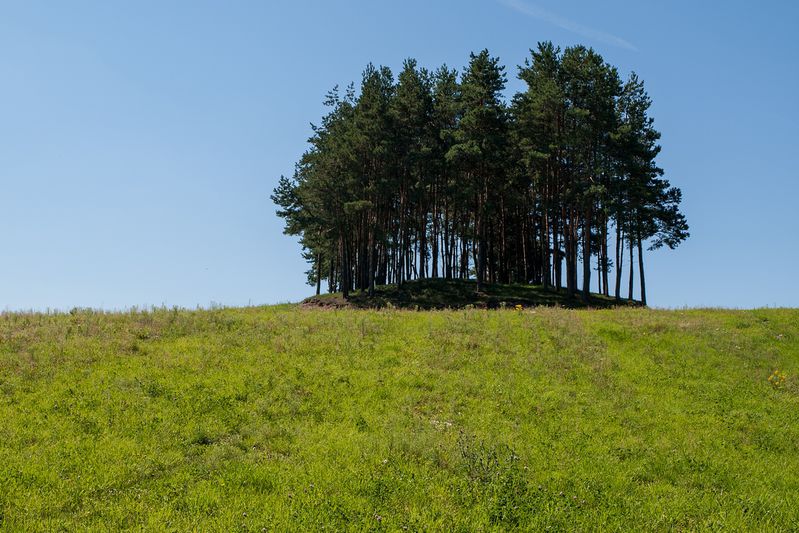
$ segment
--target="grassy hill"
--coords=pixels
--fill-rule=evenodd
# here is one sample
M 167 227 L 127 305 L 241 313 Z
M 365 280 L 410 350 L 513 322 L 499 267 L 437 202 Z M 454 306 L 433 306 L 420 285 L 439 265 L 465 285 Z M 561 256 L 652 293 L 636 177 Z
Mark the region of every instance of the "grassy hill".
M 410 281 L 401 287 L 395 285 L 377 286 L 373 298 L 364 292 L 356 291 L 351 294 L 350 298 L 345 300 L 340 293 L 318 295 L 306 299 L 303 303 L 306 307 L 322 307 L 368 309 L 393 308 L 422 310 L 443 309 L 480 308 L 494 309 L 513 307 L 520 305 L 524 307 L 551 306 L 570 308 L 586 308 L 579 293 L 574 297 L 569 297 L 566 288 L 556 292 L 554 289 L 546 290 L 539 286 L 516 284 L 486 284 L 477 294 L 475 281 L 432 279 Z M 608 308 L 618 306 L 634 306 L 639 304 L 627 300 L 617 301 L 599 294 L 591 294 L 590 308 Z
M 264 531 L 338 529 L 391 530 L 597 530 L 795 530 L 799 521 L 799 310 L 722 311 L 718 310 L 659 311 L 637 308 L 589 311 L 543 308 L 411 312 L 399 310 L 321 310 L 287 306 L 199 311 L 164 310 L 109 314 L 81 311 L 64 314 L 5 314 L 0 316 L 0 530 L 106 529 Z

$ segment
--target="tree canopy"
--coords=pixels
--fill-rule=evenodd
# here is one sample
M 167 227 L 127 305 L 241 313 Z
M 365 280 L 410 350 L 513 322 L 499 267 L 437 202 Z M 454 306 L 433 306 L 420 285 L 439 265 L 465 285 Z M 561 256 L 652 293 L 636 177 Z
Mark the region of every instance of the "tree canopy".
M 285 223 L 285 233 L 298 236 L 309 265 L 308 280 L 320 292 L 323 278 L 330 292 L 374 291 L 375 286 L 426 278 L 476 279 L 478 292 L 483 283 L 529 283 L 562 289 L 588 300 L 595 271 L 597 292 L 610 295 L 609 276 L 614 273 L 614 295 L 619 300 L 627 252 L 628 298 L 633 299 L 636 253 L 642 303 L 646 303 L 643 249 L 674 248 L 689 236 L 687 222 L 680 210 L 681 190 L 671 185 L 656 162 L 660 136 L 649 113 L 651 102 L 642 82 L 633 72 L 624 83 L 616 69 L 592 49 L 579 45 L 562 50 L 549 42 L 539 43 L 517 72 L 527 88 L 506 101 L 503 95 L 507 80 L 504 66 L 486 50 L 472 55 L 462 73 L 444 66 L 430 71 L 408 58 L 396 79 L 387 67 L 366 66 L 358 91 L 352 84 L 342 93 L 336 87 L 326 96 L 327 113 L 314 131 L 292 177 L 281 177 L 272 199 Z

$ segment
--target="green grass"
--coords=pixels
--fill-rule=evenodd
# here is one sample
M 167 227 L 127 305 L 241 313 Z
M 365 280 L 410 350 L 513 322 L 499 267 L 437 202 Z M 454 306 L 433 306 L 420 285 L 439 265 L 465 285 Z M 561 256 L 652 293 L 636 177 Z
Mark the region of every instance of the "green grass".
M 210 530 L 233 531 L 349 529 L 364 530 L 639 530 L 796 530 L 799 518 L 799 310 L 724 311 L 720 310 L 660 311 L 637 308 L 586 311 L 551 308 L 487 311 L 318 310 L 289 305 L 259 308 L 116 313 L 10 314 L 0 315 L 0 530 Z M 777 388 L 767 380 L 775 369 L 785 373 L 786 381 Z
M 579 291 L 574 297 L 569 297 L 565 288 L 557 292 L 554 288 L 547 290 L 540 286 L 517 284 L 486 284 L 477 294 L 475 281 L 434 279 L 409 281 L 400 288 L 395 285 L 377 286 L 374 297 L 369 297 L 365 291 L 354 291 L 346 301 L 340 293 L 318 295 L 308 298 L 303 302 L 306 307 L 322 307 L 368 309 L 392 307 L 403 309 L 426 310 L 440 309 L 483 308 L 494 309 L 512 307 L 519 305 L 524 307 L 541 306 L 552 306 L 570 308 L 582 308 L 587 307 L 581 299 Z M 591 308 L 608 308 L 618 306 L 634 306 L 639 304 L 625 300 L 617 301 L 599 294 L 592 294 L 590 304 Z

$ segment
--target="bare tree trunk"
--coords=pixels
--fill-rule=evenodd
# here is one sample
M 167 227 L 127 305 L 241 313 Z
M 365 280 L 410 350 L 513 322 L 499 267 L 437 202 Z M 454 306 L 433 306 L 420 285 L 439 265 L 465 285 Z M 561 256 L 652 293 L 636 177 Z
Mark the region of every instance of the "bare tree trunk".
M 452 264 L 449 221 L 449 205 L 447 204 L 444 210 L 443 244 L 443 257 L 444 279 L 452 279 Z
M 426 208 L 422 208 L 421 211 L 419 235 L 418 252 L 418 275 L 419 279 L 423 279 L 427 277 L 427 221 Z
M 553 221 L 552 228 L 552 233 L 553 241 L 552 248 L 554 282 L 556 291 L 560 292 L 562 285 L 562 257 L 560 251 L 560 235 L 559 231 L 562 226 L 559 222 L 557 215 L 556 215 Z
M 544 209 L 542 214 L 541 235 L 542 257 L 542 282 L 544 289 L 549 289 L 550 285 L 550 255 L 549 232 L 548 215 Z
M 433 211 L 432 216 L 432 244 L 431 248 L 432 262 L 432 270 L 431 275 L 434 279 L 439 277 L 438 272 L 439 232 L 440 226 L 438 216 L 439 212 L 438 197 L 438 188 L 436 184 L 434 188 Z
M 404 283 L 405 263 L 405 232 L 404 228 L 405 224 L 405 195 L 404 188 L 401 188 L 400 193 L 400 220 L 397 258 L 398 262 L 397 284 L 400 288 Z
M 591 226 L 590 222 L 592 217 L 592 208 L 589 206 L 585 215 L 583 223 L 583 279 L 582 298 L 583 302 L 588 303 L 590 302 L 590 289 L 591 267 Z
M 622 270 L 623 248 L 623 237 L 620 226 L 617 223 L 616 234 L 615 257 L 616 261 L 615 290 L 615 298 L 618 302 L 621 298 L 620 295 Z
M 573 291 L 577 292 L 578 274 L 578 270 L 577 266 L 578 260 L 578 253 L 579 243 L 578 232 L 580 225 L 580 219 L 576 208 L 574 211 L 574 221 L 571 225 L 571 229 L 572 233 L 571 238 L 572 247 L 571 251 L 572 255 L 572 283 Z
M 476 274 L 477 282 L 476 287 L 477 293 L 481 291 L 484 280 L 486 260 L 485 233 L 485 223 L 483 211 L 484 209 L 482 191 L 478 194 L 477 209 L 476 236 L 478 244 L 477 248 L 476 267 Z
M 608 241 L 608 224 L 607 215 L 603 213 L 602 240 L 602 252 L 601 250 L 602 262 L 601 260 L 603 293 L 606 297 L 609 296 L 609 282 Z
M 340 250 L 342 261 L 342 265 L 341 282 L 343 296 L 346 300 L 349 296 L 350 286 L 350 274 L 351 276 L 348 250 L 343 235 L 340 239 Z
M 571 208 L 568 219 L 564 207 L 562 222 L 564 229 L 564 247 L 566 263 L 566 283 L 569 296 L 574 296 L 575 292 L 573 270 L 574 270 L 572 261 L 573 257 L 572 251 L 573 245 L 573 233 L 572 228 L 574 221 Z
M 644 270 L 642 241 L 640 232 L 640 228 L 637 235 L 638 260 L 639 266 L 639 274 L 641 285 L 641 302 L 644 306 L 647 304 L 646 299 L 646 291 Z
M 333 246 L 331 243 L 329 266 L 328 289 L 328 293 L 332 293 L 336 292 L 336 282 L 335 278 L 336 274 L 334 257 L 336 257 L 334 244 Z
M 316 258 L 316 296 L 320 295 L 321 291 L 321 280 L 322 268 L 321 253 L 317 253 Z
M 375 275 L 376 267 L 375 262 L 376 258 L 375 256 L 376 252 L 375 247 L 375 231 L 374 227 L 376 224 L 376 220 L 373 220 L 368 229 L 368 248 L 367 252 L 368 256 L 368 293 L 370 297 L 374 297 L 375 287 Z M 369 219 L 373 218 L 370 214 Z
M 633 244 L 631 236 L 628 240 L 629 254 L 630 271 L 629 278 L 629 284 L 628 299 L 633 300 L 634 271 L 633 264 Z

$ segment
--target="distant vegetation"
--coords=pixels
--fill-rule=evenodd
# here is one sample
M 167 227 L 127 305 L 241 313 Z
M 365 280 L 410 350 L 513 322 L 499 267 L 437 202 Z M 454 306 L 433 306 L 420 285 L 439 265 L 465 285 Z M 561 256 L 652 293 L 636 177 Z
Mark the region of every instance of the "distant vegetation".
M 309 310 L 294 306 L 194 311 L 174 310 L 109 314 L 77 310 L 66 315 L 0 314 L 0 531 L 131 530 L 166 531 L 311 531 L 328 530 L 445 531 L 568 530 L 591 531 L 790 531 L 799 523 L 799 310 L 655 311 L 642 308 L 586 311 L 549 308 L 412 312 L 399 311 Z
M 627 298 L 633 299 L 636 252 L 642 303 L 646 303 L 644 248 L 675 247 L 688 236 L 688 224 L 679 210 L 681 190 L 670 185 L 656 161 L 659 137 L 649 113 L 651 101 L 635 73 L 623 83 L 616 69 L 593 50 L 580 45 L 562 50 L 542 42 L 517 73 L 528 87 L 506 103 L 502 95 L 507 81 L 503 66 L 485 50 L 472 56 L 463 74 L 444 66 L 432 72 L 407 59 L 396 83 L 389 68 L 367 66 L 358 93 L 351 84 L 342 95 L 336 88 L 326 98 L 331 111 L 314 127 L 309 149 L 302 157 L 292 178 L 282 177 L 272 197 L 286 223 L 286 233 L 300 236 L 306 259 L 312 264 L 307 276 L 319 295 L 325 277 L 330 292 L 341 292 L 346 299 L 355 288 L 373 295 L 377 286 L 427 278 L 474 279 L 479 292 L 484 284 L 531 283 L 560 291 L 562 283 L 570 297 L 580 294 L 587 303 L 591 290 L 592 270 L 597 272 L 596 292 L 621 300 L 625 266 Z

